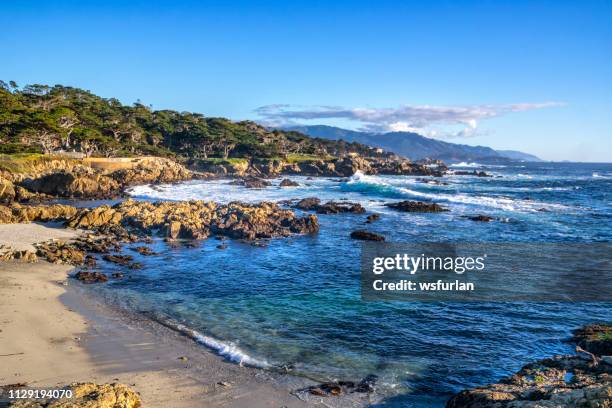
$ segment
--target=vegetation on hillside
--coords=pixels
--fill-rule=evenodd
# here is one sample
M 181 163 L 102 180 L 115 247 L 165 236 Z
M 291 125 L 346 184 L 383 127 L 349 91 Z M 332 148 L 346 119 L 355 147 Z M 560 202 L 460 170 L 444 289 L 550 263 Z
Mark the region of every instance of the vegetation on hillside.
M 317 157 L 340 156 L 353 151 L 367 156 L 377 155 L 375 150 L 362 144 L 313 138 L 294 131 L 271 130 L 250 121 L 234 122 L 224 118 L 207 117 L 198 113 L 157 110 L 138 102 L 130 106 L 124 105 L 114 98 L 103 98 L 81 89 L 66 86 L 28 85 L 20 88 L 14 81 L 6 82 L 0 80 L 0 154 L 29 153 L 79 152 L 89 156 L 115 156 L 150 155 L 205 159 L 210 158 L 291 157 L 295 160 Z

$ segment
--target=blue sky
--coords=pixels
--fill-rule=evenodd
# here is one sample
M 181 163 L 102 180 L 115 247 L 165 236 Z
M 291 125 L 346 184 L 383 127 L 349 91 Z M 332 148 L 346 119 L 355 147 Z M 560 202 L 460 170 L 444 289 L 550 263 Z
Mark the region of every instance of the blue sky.
M 453 142 L 527 151 L 549 160 L 612 161 L 612 1 L 478 1 L 311 1 L 130 2 L 4 2 L 0 16 L 0 79 L 17 81 L 20 85 L 31 83 L 61 84 L 81 87 L 105 97 L 117 97 L 126 104 L 140 100 L 156 109 L 186 110 L 235 119 L 255 119 L 275 123 L 323 123 L 379 130 L 412 129 Z

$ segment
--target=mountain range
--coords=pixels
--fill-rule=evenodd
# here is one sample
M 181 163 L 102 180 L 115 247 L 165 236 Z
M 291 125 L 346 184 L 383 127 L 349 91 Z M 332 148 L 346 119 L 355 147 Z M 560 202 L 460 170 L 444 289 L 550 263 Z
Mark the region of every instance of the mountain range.
M 542 161 L 541 159 L 531 154 L 510 150 L 497 150 L 484 146 L 473 146 L 446 142 L 426 137 L 416 133 L 408 132 L 371 133 L 344 129 L 336 127 L 323 125 L 313 125 L 311 126 L 292 126 L 284 129 L 300 132 L 313 137 L 337 140 L 341 139 L 350 142 L 357 142 L 390 151 L 413 160 L 426 159 L 424 158 L 438 159 L 448 162 L 467 162 L 500 163 L 512 161 Z

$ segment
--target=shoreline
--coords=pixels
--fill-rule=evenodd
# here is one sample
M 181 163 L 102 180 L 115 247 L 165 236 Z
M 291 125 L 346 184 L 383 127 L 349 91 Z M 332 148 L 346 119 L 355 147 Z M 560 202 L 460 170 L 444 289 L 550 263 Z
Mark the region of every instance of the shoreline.
M 361 396 L 358 402 L 349 395 L 338 397 L 318 397 L 305 392 L 295 393 L 316 383 L 308 379 L 252 367 L 246 367 L 230 362 L 184 335 L 136 312 L 129 312 L 104 302 L 67 276 L 74 268 L 69 265 L 57 265 L 42 261 L 32 263 L 0 262 L 0 315 L 3 325 L 0 335 L 0 348 L 3 352 L 0 368 L 0 384 L 26 383 L 32 387 L 62 386 L 73 382 L 126 383 L 142 396 L 144 407 L 189 407 L 204 404 L 208 407 L 303 407 L 346 406 L 350 399 L 350 406 L 363 406 L 368 402 Z M 35 224 L 16 224 L 22 228 L 24 238 L 30 231 L 30 241 L 44 241 L 53 235 L 53 229 Z

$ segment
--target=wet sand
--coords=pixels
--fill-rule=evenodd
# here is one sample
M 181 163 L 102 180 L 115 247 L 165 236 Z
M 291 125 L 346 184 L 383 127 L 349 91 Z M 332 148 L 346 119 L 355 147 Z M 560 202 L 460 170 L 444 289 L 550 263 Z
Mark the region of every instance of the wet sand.
M 143 316 L 118 310 L 101 302 L 79 283 L 67 277 L 72 267 L 61 265 L 55 265 L 42 261 L 31 264 L 13 262 L 0 262 L 0 384 L 26 383 L 35 387 L 61 386 L 74 382 L 92 381 L 97 383 L 118 382 L 128 384 L 141 394 L 145 407 L 234 407 L 238 408 L 363 406 L 368 400 L 362 395 L 351 395 L 340 397 L 319 397 L 296 391 L 314 383 L 306 379 L 238 365 L 227 361 L 184 336 Z M 75 235 L 73 231 L 50 228 L 34 224 L 0 225 L 0 242 L 8 242 L 16 249 L 53 237 L 67 239 Z M 65 236 L 57 237 L 60 230 Z M 19 235 L 9 233 L 19 230 Z

